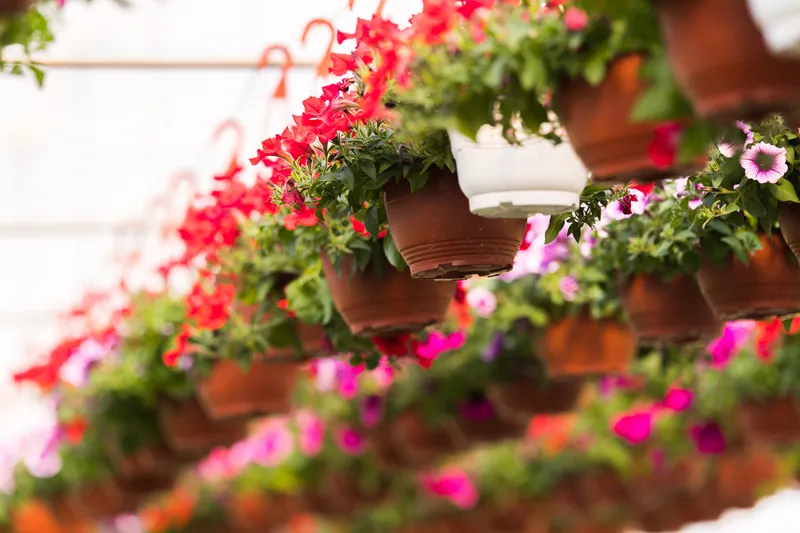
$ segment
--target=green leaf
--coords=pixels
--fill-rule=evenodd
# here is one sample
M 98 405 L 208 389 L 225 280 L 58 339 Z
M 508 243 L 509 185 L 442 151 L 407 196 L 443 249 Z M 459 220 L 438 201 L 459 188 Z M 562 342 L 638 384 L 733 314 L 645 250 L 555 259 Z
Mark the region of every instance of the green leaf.
M 377 171 L 374 162 L 367 160 L 362 160 L 361 163 L 361 169 L 366 173 L 369 178 L 373 180 L 377 180 Z
M 726 243 L 731 249 L 740 261 L 744 264 L 749 264 L 749 256 L 747 252 L 740 241 L 734 237 L 723 237 L 722 242 Z
M 373 205 L 366 212 L 364 216 L 364 222 L 366 230 L 373 236 L 377 236 L 379 232 L 379 228 L 378 211 L 377 206 Z
M 484 73 L 483 78 L 484 83 L 489 87 L 496 89 L 499 88 L 503 80 L 508 60 L 506 57 L 499 57 L 492 62 L 492 63 Z
M 589 61 L 584 68 L 583 75 L 587 82 L 592 86 L 597 86 L 605 77 L 607 69 L 607 65 L 606 58 L 601 55 L 597 55 Z
M 758 197 L 754 194 L 746 194 L 742 196 L 745 210 L 751 215 L 755 217 L 762 217 L 766 215 L 766 209 Z
M 790 181 L 786 179 L 782 179 L 776 184 L 768 184 L 769 190 L 773 197 L 780 202 L 787 202 L 800 203 L 800 200 L 794 187 Z
M 524 63 L 520 75 L 520 83 L 523 89 L 527 91 L 530 91 L 536 87 L 538 83 L 546 77 L 546 68 L 542 59 L 534 53 L 530 52 L 524 54 L 523 59 Z
M 559 214 L 561 215 L 552 216 L 548 227 L 545 234 L 545 243 L 548 244 L 555 240 L 558 235 L 563 227 L 569 215 L 570 214 Z
M 34 75 L 38 86 L 41 87 L 43 86 L 45 74 L 38 66 L 29 63 L 28 68 Z
M 351 168 L 349 166 L 345 166 L 333 173 L 334 178 L 338 181 L 342 183 L 347 189 L 352 190 L 354 187 L 354 175 Z
M 406 266 L 407 266 L 405 261 L 397 248 L 390 231 L 389 230 L 383 240 L 383 249 L 386 257 L 390 264 L 400 271 L 405 270 Z

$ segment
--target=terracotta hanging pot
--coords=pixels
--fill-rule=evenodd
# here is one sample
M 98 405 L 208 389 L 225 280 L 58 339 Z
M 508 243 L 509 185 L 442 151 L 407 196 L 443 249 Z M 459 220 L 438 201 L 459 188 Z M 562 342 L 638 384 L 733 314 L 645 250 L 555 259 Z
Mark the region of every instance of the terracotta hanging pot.
M 0 16 L 8 16 L 25 12 L 33 2 L 33 0 L 0 0 Z
M 124 480 L 112 477 L 95 482 L 86 484 L 76 489 L 67 495 L 67 499 L 79 515 L 85 520 L 95 521 L 120 514 L 133 512 L 147 499 L 156 493 L 164 491 L 172 487 L 174 482 L 174 477 L 170 475 L 159 476 L 155 475 L 150 477 L 133 480 Z
M 483 506 L 479 510 L 479 520 L 483 531 L 495 533 L 530 533 L 534 531 L 532 522 L 544 523 L 545 526 L 549 522 L 543 514 L 544 509 L 534 501 L 518 500 L 519 501 L 495 503 Z
M 729 122 L 736 120 L 759 120 L 773 112 L 789 112 L 800 108 L 800 60 L 775 56 L 770 53 L 760 32 L 751 18 L 745 0 L 654 0 L 671 66 L 679 84 L 683 88 L 701 117 Z
M 739 406 L 737 412 L 739 425 L 745 439 L 749 444 L 778 445 L 795 445 L 800 444 L 800 406 L 794 396 L 788 396 L 757 402 L 749 402 Z
M 537 340 L 536 351 L 543 361 L 550 377 L 560 377 L 613 374 L 621 374 L 626 372 L 629 364 L 635 356 L 637 347 L 637 339 L 635 331 L 630 325 L 611 318 L 595 320 L 586 312 L 581 312 L 576 315 L 565 317 L 547 325 Z
M 422 467 L 430 464 L 438 459 L 463 449 L 463 444 L 460 440 L 457 428 L 451 423 L 447 422 L 433 426 L 429 425 L 418 412 L 411 410 L 401 414 L 391 422 L 392 437 L 397 444 L 399 452 L 407 464 L 417 467 Z
M 191 462 L 190 457 L 175 454 L 163 441 L 156 441 L 139 447 L 136 451 L 129 453 L 122 452 L 114 438 L 108 438 L 105 442 L 107 453 L 116 473 L 123 479 L 134 479 L 153 476 L 155 474 L 176 474 Z
M 399 271 L 387 263 L 384 267 L 383 277 L 369 269 L 352 274 L 350 258 L 344 258 L 341 262 L 341 274 L 337 272 L 323 252 L 322 261 L 325 276 L 334 304 L 354 334 L 365 336 L 377 336 L 416 331 L 443 321 L 456 290 L 456 283 L 440 283 L 412 278 L 407 271 Z
M 359 480 L 350 475 L 343 473 L 331 473 L 326 475 L 316 487 L 310 487 L 302 497 L 306 507 L 311 511 L 318 514 L 336 517 L 344 517 L 351 516 L 359 511 L 379 504 L 386 496 L 386 487 L 382 486 L 374 490 L 367 489 L 359 484 Z
M 247 432 L 246 421 L 240 420 L 221 421 L 215 422 L 208 417 L 196 399 L 192 398 L 185 400 L 163 404 L 159 410 L 159 422 L 162 433 L 168 446 L 176 452 L 203 454 L 218 446 L 228 446 L 245 437 Z
M 236 361 L 223 360 L 216 362 L 210 376 L 198 384 L 198 398 L 210 418 L 214 420 L 227 420 L 255 415 L 259 413 L 280 413 L 288 411 L 291 406 L 291 397 L 298 378 L 302 369 L 302 365 L 291 363 L 271 363 L 254 361 L 246 371 Z
M 640 78 L 640 69 L 645 57 L 638 55 L 629 55 L 618 58 L 609 64 L 605 79 L 594 88 L 581 78 L 561 81 L 554 95 L 554 105 L 574 149 L 591 173 L 593 181 L 614 182 L 637 181 L 641 183 L 669 178 L 679 175 L 688 175 L 703 167 L 703 162 L 674 166 L 670 168 L 657 168 L 650 159 L 649 152 L 658 124 L 650 122 L 634 123 L 629 118 L 636 102 L 645 89 L 645 84 Z
M 630 497 L 628 489 L 617 473 L 611 470 L 600 470 L 580 477 L 578 483 L 584 501 L 588 503 L 590 507 L 600 506 L 600 507 L 620 504 L 624 506 Z
M 27 501 L 14 510 L 11 519 L 12 528 L 15 533 L 67 533 L 61 526 L 53 512 L 44 501 L 36 499 Z
M 386 212 L 393 239 L 399 251 L 408 265 L 413 278 L 444 280 L 460 280 L 475 276 L 492 276 L 508 271 L 512 268 L 514 259 L 522 243 L 526 229 L 526 219 L 485 218 L 471 213 L 468 200 L 459 187 L 457 176 L 447 171 L 438 171 L 431 174 L 425 186 L 412 193 L 408 182 L 390 183 L 385 190 Z
M 750 507 L 755 503 L 760 485 L 774 481 L 779 472 L 779 466 L 774 458 L 766 451 L 755 449 L 748 449 L 732 452 L 727 452 L 716 459 L 716 485 L 730 507 Z
M 638 334 L 639 340 L 642 344 L 678 344 L 711 339 L 719 335 L 722 325 L 714 316 L 704 298 L 694 278 L 688 275 L 681 275 L 664 282 L 655 274 L 637 274 L 620 286 L 621 303 Z
M 238 494 L 233 498 L 229 511 L 230 520 L 237 533 L 261 533 L 275 529 L 288 522 L 295 514 L 299 514 L 303 510 L 299 498 L 274 494 L 267 494 L 255 492 L 245 492 Z
M 751 254 L 747 265 L 738 260 L 731 252 L 721 267 L 708 259 L 704 260 L 697 277 L 700 289 L 718 319 L 722 320 L 759 319 L 791 315 L 800 312 L 800 267 L 779 233 L 774 233 L 770 236 L 764 234 L 760 237 L 762 248 Z
M 474 420 L 466 418 L 462 415 L 459 415 L 454 418 L 454 422 L 458 430 L 460 437 L 465 443 L 466 446 L 475 446 L 484 443 L 492 443 L 499 442 L 510 439 L 517 439 L 523 437 L 527 429 L 527 424 L 519 423 L 497 416 L 493 416 L 485 420 Z
M 385 423 L 371 429 L 366 432 L 366 436 L 370 445 L 370 449 L 379 467 L 385 470 L 397 470 L 410 468 L 410 465 L 402 453 L 398 444 L 393 437 L 393 433 L 390 428 L 390 423 Z
M 545 381 L 538 377 L 529 376 L 516 379 L 512 381 L 494 383 L 489 387 L 487 394 L 501 417 L 519 423 L 528 423 L 533 416 L 541 414 L 558 414 L 570 412 L 575 408 L 584 389 L 584 380 L 580 378 L 553 379 Z

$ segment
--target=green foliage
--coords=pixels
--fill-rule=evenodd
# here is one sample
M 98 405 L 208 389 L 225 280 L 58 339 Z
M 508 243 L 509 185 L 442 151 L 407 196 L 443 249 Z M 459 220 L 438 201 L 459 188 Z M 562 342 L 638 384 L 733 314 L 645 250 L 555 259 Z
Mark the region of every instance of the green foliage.
M 20 48 L 29 61 L 31 54 L 45 49 L 53 41 L 53 36 L 49 28 L 48 17 L 53 15 L 47 11 L 56 6 L 45 3 L 39 3 L 23 13 L 5 18 L 0 17 L 0 72 L 9 73 L 15 75 L 22 75 L 27 71 L 33 75 L 38 85 L 42 85 L 44 78 L 44 73 L 37 64 L 27 61 L 8 60 L 4 58 L 9 49 Z

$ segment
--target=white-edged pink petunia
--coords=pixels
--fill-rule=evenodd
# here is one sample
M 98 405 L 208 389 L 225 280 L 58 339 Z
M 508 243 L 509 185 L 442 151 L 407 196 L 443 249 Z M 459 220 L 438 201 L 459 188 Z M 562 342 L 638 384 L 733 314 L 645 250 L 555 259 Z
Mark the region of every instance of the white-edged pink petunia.
M 740 158 L 740 164 L 744 168 L 746 177 L 761 183 L 777 183 L 788 171 L 788 167 L 786 159 L 786 149 L 763 142 L 759 142 L 743 152 Z

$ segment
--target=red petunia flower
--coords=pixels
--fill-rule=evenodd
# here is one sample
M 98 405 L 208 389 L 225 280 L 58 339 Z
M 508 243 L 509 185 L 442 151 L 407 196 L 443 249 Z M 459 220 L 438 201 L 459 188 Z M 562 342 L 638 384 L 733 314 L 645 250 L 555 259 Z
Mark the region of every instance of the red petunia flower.
M 657 127 L 654 132 L 652 140 L 648 148 L 648 154 L 653 165 L 658 169 L 662 170 L 669 169 L 675 162 L 683 131 L 683 127 L 676 122 L 668 122 Z
M 277 303 L 277 307 L 285 311 L 288 317 L 293 318 L 296 316 L 295 312 L 290 309 L 288 299 L 284 298 Z
M 230 307 L 234 299 L 236 290 L 233 285 L 225 284 L 215 286 L 213 292 L 206 293 L 198 282 L 186 299 L 188 316 L 193 319 L 198 329 L 215 330 L 224 326 L 228 319 Z
M 303 206 L 297 211 L 292 212 L 284 217 L 283 222 L 286 229 L 293 231 L 300 226 L 309 227 L 315 226 L 319 221 L 316 215 L 316 209 Z
M 180 357 L 187 353 L 187 344 L 192 332 L 188 324 L 183 323 L 180 331 L 174 340 L 174 346 L 163 354 L 162 359 L 164 363 L 167 367 L 175 367 L 177 364 Z

